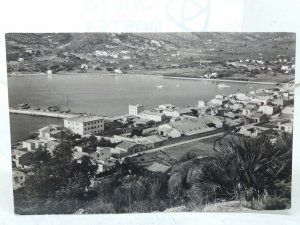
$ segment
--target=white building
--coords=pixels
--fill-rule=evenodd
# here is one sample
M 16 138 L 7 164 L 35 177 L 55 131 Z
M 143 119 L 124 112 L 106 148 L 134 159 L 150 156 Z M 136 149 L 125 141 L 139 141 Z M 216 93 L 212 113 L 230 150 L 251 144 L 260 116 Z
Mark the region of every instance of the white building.
M 136 105 L 129 105 L 129 115 L 137 116 L 139 114 L 143 111 L 144 111 L 144 109 L 143 105 L 138 104 Z
M 13 188 L 14 190 L 18 189 L 22 187 L 24 187 L 25 181 L 25 173 L 22 172 L 17 170 L 13 170 Z
M 104 131 L 104 120 L 102 117 L 94 116 L 78 116 L 80 117 L 75 117 L 64 119 L 64 127 L 68 128 L 68 129 L 77 134 L 84 135 L 89 134 L 93 134 L 100 133 Z
M 171 109 L 175 108 L 175 106 L 171 104 L 161 104 L 163 105 L 159 105 L 159 109 Z
M 157 112 L 154 112 L 146 110 L 144 111 L 138 115 L 141 119 L 150 120 L 152 120 L 156 122 L 161 122 L 166 118 L 165 114 Z
M 198 101 L 198 108 L 201 108 L 206 106 L 207 105 L 207 101 L 203 99 L 202 99 Z
M 97 150 L 95 152 L 91 153 L 90 154 L 91 157 L 98 163 L 107 163 L 109 159 L 111 156 L 111 148 L 107 147 L 101 148 L 102 147 L 97 147 Z
M 263 113 L 269 116 L 270 116 L 277 113 L 279 111 L 279 107 L 275 106 L 268 105 L 264 105 L 259 107 L 258 111 Z

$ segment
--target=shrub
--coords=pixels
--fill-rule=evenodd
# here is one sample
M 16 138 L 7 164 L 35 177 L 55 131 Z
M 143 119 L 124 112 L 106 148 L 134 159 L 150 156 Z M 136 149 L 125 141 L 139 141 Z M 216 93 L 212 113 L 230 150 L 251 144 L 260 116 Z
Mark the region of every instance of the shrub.
M 225 199 L 236 199 L 245 198 L 246 200 L 250 200 L 259 196 L 266 192 L 272 195 L 274 195 L 285 191 L 277 185 L 280 182 L 290 182 L 291 178 L 292 150 L 292 136 L 283 132 L 278 138 L 276 143 L 272 143 L 267 136 L 261 136 L 257 138 L 239 137 L 232 138 L 227 147 L 221 148 L 220 153 L 216 158 L 205 163 L 204 168 L 204 175 L 200 182 L 212 182 L 217 185 L 216 192 L 216 198 Z

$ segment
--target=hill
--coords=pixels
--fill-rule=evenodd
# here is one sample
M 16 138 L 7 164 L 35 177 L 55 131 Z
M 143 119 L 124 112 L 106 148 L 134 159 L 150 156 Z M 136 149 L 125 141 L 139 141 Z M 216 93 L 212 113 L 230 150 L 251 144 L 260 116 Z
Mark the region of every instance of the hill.
M 267 61 L 277 59 L 278 56 L 286 58 L 292 64 L 295 56 L 295 34 L 291 33 L 35 33 L 8 33 L 6 36 L 7 64 L 8 74 L 18 74 L 45 73 L 50 70 L 53 73 L 64 72 L 87 72 L 96 71 L 102 73 L 112 72 L 118 68 L 123 73 L 133 73 L 137 71 L 142 72 L 149 71 L 149 73 L 156 72 L 164 74 L 173 73 L 179 73 L 176 69 L 181 69 L 180 73 L 191 72 L 194 74 L 203 74 L 209 71 L 209 66 L 202 67 L 208 61 L 216 64 L 226 70 L 223 64 L 229 61 L 234 61 L 250 59 Z

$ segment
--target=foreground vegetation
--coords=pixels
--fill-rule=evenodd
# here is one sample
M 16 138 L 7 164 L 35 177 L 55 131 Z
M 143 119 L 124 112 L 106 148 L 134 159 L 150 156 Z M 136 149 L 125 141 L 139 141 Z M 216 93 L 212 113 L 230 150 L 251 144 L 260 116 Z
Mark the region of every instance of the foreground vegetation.
M 265 136 L 254 138 L 239 137 L 233 136 L 226 146 L 222 146 L 214 157 L 198 158 L 192 153 L 187 153 L 181 157 L 168 174 L 149 172 L 127 160 L 122 164 L 118 164 L 115 173 L 103 179 L 93 188 L 89 188 L 91 178 L 95 177 L 96 167 L 94 162 L 86 156 L 79 160 L 73 160 L 70 144 L 66 141 L 57 148 L 52 157 L 44 150 L 38 151 L 35 155 L 35 163 L 32 170 L 32 175 L 26 180 L 26 187 L 15 191 L 15 212 L 21 214 L 84 213 L 120 213 L 164 211 L 173 207 L 184 207 L 185 211 L 202 211 L 207 205 L 219 202 L 238 201 L 242 207 L 253 209 L 280 209 L 289 208 L 291 191 L 292 141 L 292 135 L 283 133 L 275 142 Z

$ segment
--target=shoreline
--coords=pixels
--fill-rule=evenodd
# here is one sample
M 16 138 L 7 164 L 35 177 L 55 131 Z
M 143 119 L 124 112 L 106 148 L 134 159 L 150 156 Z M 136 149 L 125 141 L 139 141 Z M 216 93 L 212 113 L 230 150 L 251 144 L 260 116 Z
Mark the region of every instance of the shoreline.
M 170 76 L 162 74 L 158 75 L 159 74 L 149 74 L 129 73 L 119 74 L 90 72 L 84 73 L 69 72 L 71 73 L 65 72 L 67 73 L 58 73 L 49 75 L 45 74 L 36 73 L 24 74 L 26 73 L 18 74 L 7 74 L 7 77 L 14 77 L 35 76 L 47 77 L 58 76 L 78 76 L 82 75 L 101 76 L 133 76 L 158 77 L 158 76 L 163 78 L 170 79 L 187 80 L 208 81 L 226 82 L 235 83 L 241 83 L 256 84 L 271 85 L 275 85 L 279 84 L 275 82 L 259 81 L 249 81 L 241 80 L 221 79 L 212 79 L 196 77 L 173 76 Z M 286 83 L 284 82 L 279 82 L 282 83 Z
M 271 82 L 257 81 L 250 81 L 238 80 L 220 79 L 213 79 L 203 78 L 189 77 L 171 76 L 167 76 L 163 75 L 163 78 L 170 79 L 188 80 L 208 81 L 226 82 L 235 83 L 243 83 L 256 84 L 273 85 L 277 85 L 278 83 Z

